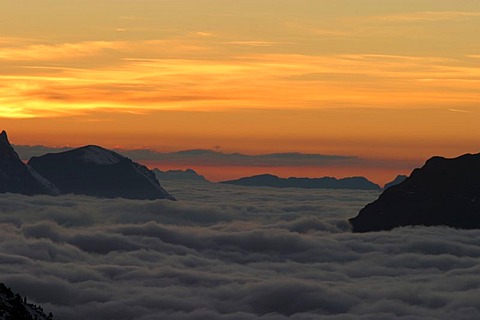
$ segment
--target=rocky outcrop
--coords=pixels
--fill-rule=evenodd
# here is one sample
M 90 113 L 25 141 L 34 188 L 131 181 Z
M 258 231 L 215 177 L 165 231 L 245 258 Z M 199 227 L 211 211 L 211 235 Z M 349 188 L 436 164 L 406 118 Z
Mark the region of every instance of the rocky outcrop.
M 55 186 L 30 167 L 22 162 L 10 143 L 6 132 L 2 131 L 0 134 L 0 193 L 16 193 L 28 195 L 45 194 L 56 195 L 60 192 Z
M 27 302 L 27 298 L 22 298 L 19 294 L 15 294 L 11 289 L 7 287 L 2 283 L 0 283 L 0 320 L 52 320 L 53 318 L 51 313 L 47 316 L 44 312 L 42 308 L 33 304 Z
M 480 154 L 468 154 L 452 159 L 448 159 L 440 157 L 434 157 L 428 160 L 422 168 L 414 170 L 410 176 L 401 183 L 385 190 L 378 199 L 361 210 L 358 215 L 350 220 L 354 232 L 363 232 L 385 230 L 389 230 L 397 227 L 414 225 L 435 226 L 442 225 L 457 228 L 469 229 L 480 228 Z
M 385 184 L 383 188 L 385 190 L 391 187 L 399 184 L 403 182 L 409 176 L 403 175 L 397 175 L 395 179 Z

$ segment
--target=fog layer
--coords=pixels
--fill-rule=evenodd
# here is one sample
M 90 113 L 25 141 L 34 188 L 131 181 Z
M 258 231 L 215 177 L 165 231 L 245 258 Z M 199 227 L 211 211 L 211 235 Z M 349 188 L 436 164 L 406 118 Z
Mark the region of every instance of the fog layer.
M 256 188 L 247 188 L 204 183 L 184 183 L 164 185 L 179 201 L 100 200 L 88 197 L 72 196 L 51 197 L 41 196 L 0 195 L 0 267 L 1 281 L 55 315 L 57 319 L 320 319 L 480 319 L 480 231 L 458 230 L 441 227 L 427 228 L 423 227 L 401 228 L 388 232 L 352 234 L 347 219 L 378 196 L 377 192 Z

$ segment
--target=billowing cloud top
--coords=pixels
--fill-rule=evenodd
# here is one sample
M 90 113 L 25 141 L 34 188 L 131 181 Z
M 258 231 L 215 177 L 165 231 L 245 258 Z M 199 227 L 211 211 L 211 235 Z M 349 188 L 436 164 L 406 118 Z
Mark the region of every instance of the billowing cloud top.
M 478 247 L 478 232 L 435 227 L 401 228 L 388 233 L 352 234 L 346 219 L 352 216 L 366 203 L 378 196 L 376 192 L 351 191 L 252 189 L 201 183 L 197 184 L 176 182 L 166 186 L 180 198 L 177 203 L 165 201 L 101 200 L 85 197 L 64 196 L 55 198 L 46 196 L 28 197 L 17 195 L 0 195 L 0 271 L 4 282 L 60 319 L 230 319 L 244 320 L 263 319 L 479 319 L 480 311 L 478 307 L 480 251 Z

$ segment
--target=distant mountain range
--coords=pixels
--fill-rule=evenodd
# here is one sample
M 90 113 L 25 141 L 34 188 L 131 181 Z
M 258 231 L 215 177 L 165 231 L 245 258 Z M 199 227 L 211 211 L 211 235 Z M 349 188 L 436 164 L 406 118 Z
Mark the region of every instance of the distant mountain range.
M 277 176 L 269 174 L 262 174 L 249 177 L 246 177 L 235 180 L 224 181 L 219 183 L 246 186 L 261 186 L 281 188 L 292 188 L 323 189 L 345 189 L 368 190 L 381 190 L 380 186 L 370 181 L 364 177 L 352 177 L 337 179 L 332 177 L 312 178 L 299 178 L 295 177 L 285 178 L 281 178 Z
M 19 294 L 15 294 L 11 289 L 7 287 L 2 283 L 0 283 L 0 320 L 53 320 L 52 314 L 46 315 L 41 307 L 35 305 L 27 302 L 27 298 L 22 298 Z
M 27 165 L 22 162 L 8 141 L 7 135 L 4 130 L 0 135 L 0 193 L 19 193 L 28 195 L 41 194 L 57 195 L 62 194 L 77 194 L 108 198 L 151 199 L 174 199 L 169 193 L 162 188 L 155 175 L 151 170 L 113 151 L 92 145 L 58 153 L 51 153 L 37 157 L 33 157 L 29 160 Z
M 168 180 L 185 181 L 208 182 L 209 182 L 204 176 L 200 175 L 192 169 L 180 170 L 174 170 L 162 171 L 159 169 L 153 169 L 153 171 L 158 179 L 161 181 Z
M 442 225 L 456 228 L 469 229 L 475 229 L 480 228 L 480 154 L 466 154 L 452 160 L 441 157 L 434 157 L 428 160 L 422 168 L 415 169 L 409 177 L 399 184 L 386 188 L 377 200 L 363 208 L 356 217 L 350 219 L 354 232 L 363 232 L 389 230 L 397 227 L 414 225 L 435 226 Z

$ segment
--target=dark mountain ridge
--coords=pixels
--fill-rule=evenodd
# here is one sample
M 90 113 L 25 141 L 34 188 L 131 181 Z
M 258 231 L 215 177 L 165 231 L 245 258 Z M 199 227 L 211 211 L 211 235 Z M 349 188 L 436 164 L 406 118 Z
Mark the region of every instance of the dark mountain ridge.
M 22 162 L 10 143 L 6 132 L 2 131 L 0 134 L 0 193 L 18 193 L 27 195 L 44 194 L 56 195 L 60 193 L 57 188 L 34 170 L 30 167 Z
M 0 283 L 0 319 L 5 320 L 52 320 L 53 318 L 52 314 L 46 315 L 41 307 L 35 305 L 27 302 L 27 298 L 22 298 L 19 294 L 15 294 L 11 289 L 7 287 L 2 283 Z
M 403 182 L 408 176 L 404 175 L 397 175 L 394 180 L 391 181 L 385 184 L 383 188 L 384 190 L 389 188 L 395 185 L 397 185 Z
M 263 174 L 254 176 L 241 178 L 236 180 L 232 180 L 220 182 L 219 183 L 246 186 L 262 186 L 282 188 L 302 188 L 313 189 L 317 188 L 334 189 L 346 189 L 369 190 L 379 190 L 380 186 L 370 181 L 364 177 L 352 177 L 337 179 L 332 177 L 312 178 L 299 178 L 295 177 L 285 178 L 281 178 L 277 176 L 269 174 Z
M 78 194 L 109 198 L 114 198 L 118 197 L 132 199 L 175 199 L 163 189 L 151 170 L 113 151 L 98 146 L 91 145 L 59 153 L 51 153 L 38 157 L 33 157 L 29 160 L 28 164 L 43 176 L 54 183 L 60 190 L 62 194 Z
M 401 183 L 385 190 L 376 201 L 369 204 L 361 210 L 357 216 L 349 220 L 353 227 L 353 232 L 362 232 L 388 230 L 398 227 L 412 225 L 436 226 L 441 225 L 457 228 L 468 229 L 480 228 L 480 154 L 466 154 L 459 157 L 451 159 L 440 157 L 434 157 L 428 160 L 422 168 L 415 169 L 410 176 Z

